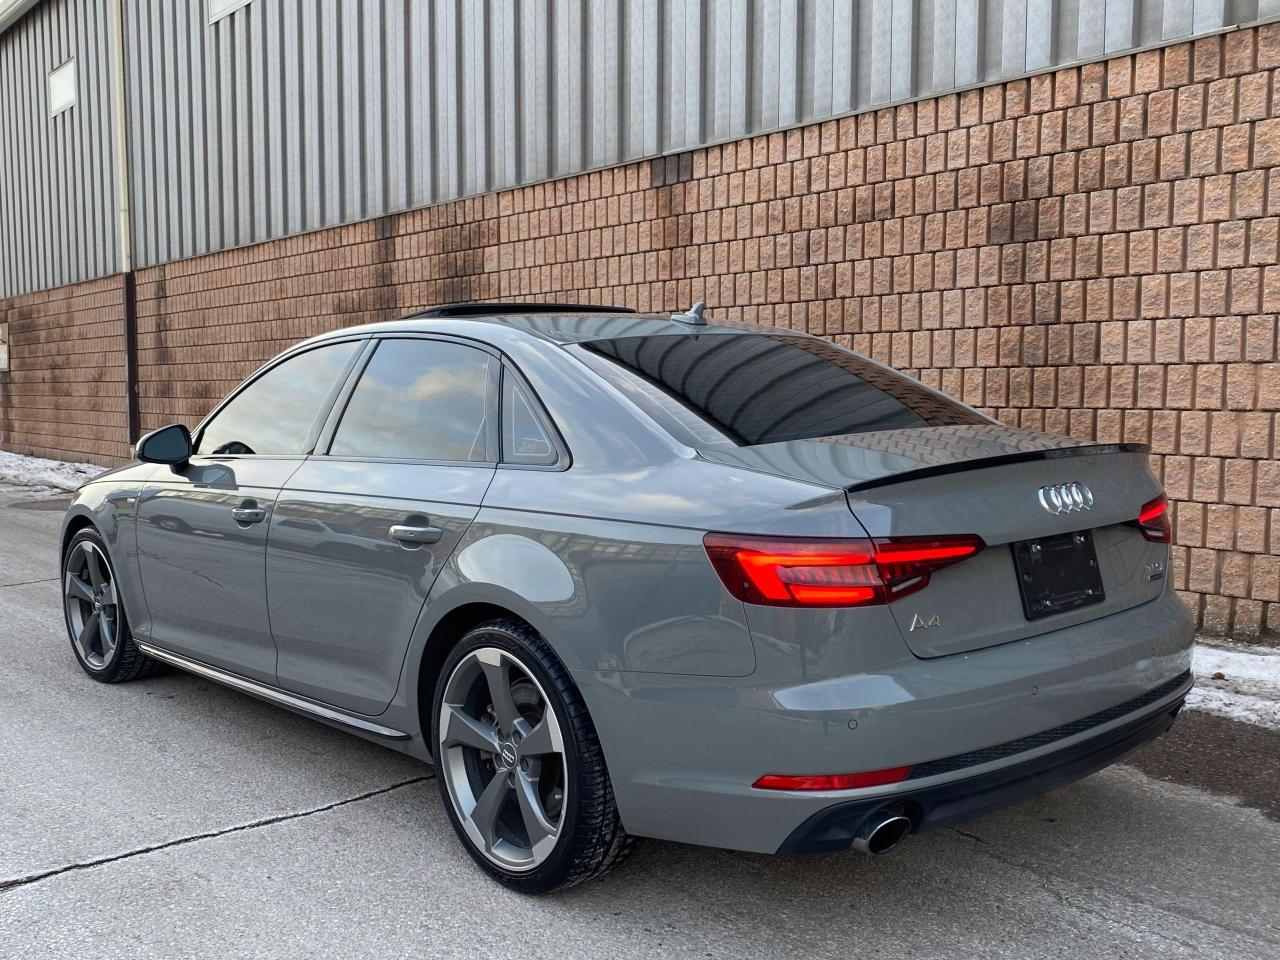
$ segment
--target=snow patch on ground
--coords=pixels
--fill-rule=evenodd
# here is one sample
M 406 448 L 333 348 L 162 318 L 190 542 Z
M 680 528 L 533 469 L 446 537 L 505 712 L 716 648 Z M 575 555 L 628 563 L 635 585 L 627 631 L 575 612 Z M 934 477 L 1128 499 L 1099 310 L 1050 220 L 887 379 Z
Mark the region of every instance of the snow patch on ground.
M 104 472 L 104 467 L 90 464 L 65 462 L 22 455 L 0 450 L 0 483 L 33 488 L 41 492 L 70 491 L 75 489 L 86 481 Z
M 1187 699 L 1187 707 L 1236 720 L 1280 730 L 1280 649 L 1262 646 L 1226 643 L 1200 637 L 1193 653 L 1193 669 L 1196 685 Z M 1215 675 L 1221 675 L 1224 679 L 1213 679 Z

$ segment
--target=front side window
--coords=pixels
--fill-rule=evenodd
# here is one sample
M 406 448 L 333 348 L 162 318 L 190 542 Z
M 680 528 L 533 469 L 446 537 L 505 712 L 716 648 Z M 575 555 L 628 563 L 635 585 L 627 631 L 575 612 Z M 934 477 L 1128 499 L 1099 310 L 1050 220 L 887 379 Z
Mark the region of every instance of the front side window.
M 207 455 L 298 455 L 308 453 L 313 432 L 326 401 L 362 345 L 362 341 L 345 341 L 312 349 L 283 361 L 253 381 L 222 408 L 201 432 L 195 453 Z
M 579 356 L 677 437 L 695 448 L 729 444 L 741 446 L 916 427 L 988 422 L 980 413 L 907 377 L 835 345 L 811 338 L 778 334 L 729 334 L 637 336 L 581 343 Z
M 423 339 L 383 340 L 363 372 L 337 428 L 329 453 L 335 456 L 463 462 L 491 462 L 489 408 L 490 384 L 496 382 L 497 361 L 482 351 L 457 343 Z

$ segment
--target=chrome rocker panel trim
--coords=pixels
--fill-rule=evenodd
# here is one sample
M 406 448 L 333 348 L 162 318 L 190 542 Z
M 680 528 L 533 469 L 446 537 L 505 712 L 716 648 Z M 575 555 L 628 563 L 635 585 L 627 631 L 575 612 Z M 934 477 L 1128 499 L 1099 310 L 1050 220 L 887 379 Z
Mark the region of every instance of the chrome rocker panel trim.
M 333 723 L 388 740 L 404 741 L 412 739 L 410 734 L 341 712 L 329 707 L 165 650 L 147 642 L 135 640 L 137 647 L 145 654 L 163 662 L 264 700 L 271 702 L 327 722 Z

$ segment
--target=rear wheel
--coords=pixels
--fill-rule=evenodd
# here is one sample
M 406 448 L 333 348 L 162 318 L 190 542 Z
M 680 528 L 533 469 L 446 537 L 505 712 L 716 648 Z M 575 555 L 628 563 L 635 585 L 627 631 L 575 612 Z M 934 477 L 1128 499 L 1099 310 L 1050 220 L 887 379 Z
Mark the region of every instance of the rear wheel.
M 85 672 L 98 681 L 112 683 L 135 679 L 152 672 L 157 663 L 138 649 L 131 636 L 118 581 L 104 542 L 95 529 L 87 527 L 76 534 L 69 543 L 63 561 L 64 614 L 72 649 Z
M 545 893 L 602 874 L 630 854 L 637 842 L 622 830 L 594 726 L 564 667 L 537 632 L 517 620 L 487 622 L 466 635 L 447 659 L 437 684 L 433 708 L 437 780 L 453 826 L 472 857 L 496 880 L 522 893 Z

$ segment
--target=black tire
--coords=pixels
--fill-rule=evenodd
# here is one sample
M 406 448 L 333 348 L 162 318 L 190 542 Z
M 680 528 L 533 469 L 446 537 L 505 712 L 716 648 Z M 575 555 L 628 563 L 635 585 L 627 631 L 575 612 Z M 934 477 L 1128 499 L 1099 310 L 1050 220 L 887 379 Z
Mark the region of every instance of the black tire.
M 142 678 L 154 672 L 159 666 L 158 662 L 141 651 L 136 644 L 130 631 L 118 580 L 105 541 L 94 527 L 86 527 L 75 534 L 68 543 L 63 555 L 61 584 L 64 596 L 63 609 L 70 645 L 79 665 L 92 679 L 105 683 L 118 683 Z M 83 654 L 77 642 L 71 603 L 68 599 L 69 564 L 82 544 L 99 553 L 107 566 L 115 597 L 114 644 L 108 656 L 101 662 L 93 662 Z
M 552 892 L 599 876 L 623 862 L 637 848 L 639 840 L 626 834 L 620 822 L 606 765 L 595 729 L 579 693 L 568 673 L 544 639 L 528 625 L 514 618 L 487 622 L 466 633 L 443 664 L 433 695 L 430 744 L 437 759 L 437 780 L 445 808 L 463 846 L 482 869 L 501 884 L 520 893 L 539 894 Z M 438 734 L 448 681 L 458 666 L 471 653 L 482 648 L 496 648 L 509 652 L 544 691 L 547 704 L 554 711 L 562 733 L 567 798 L 560 813 L 560 830 L 554 849 L 541 864 L 530 870 L 515 872 L 493 862 L 467 834 L 448 786 L 446 772 L 441 762 Z

